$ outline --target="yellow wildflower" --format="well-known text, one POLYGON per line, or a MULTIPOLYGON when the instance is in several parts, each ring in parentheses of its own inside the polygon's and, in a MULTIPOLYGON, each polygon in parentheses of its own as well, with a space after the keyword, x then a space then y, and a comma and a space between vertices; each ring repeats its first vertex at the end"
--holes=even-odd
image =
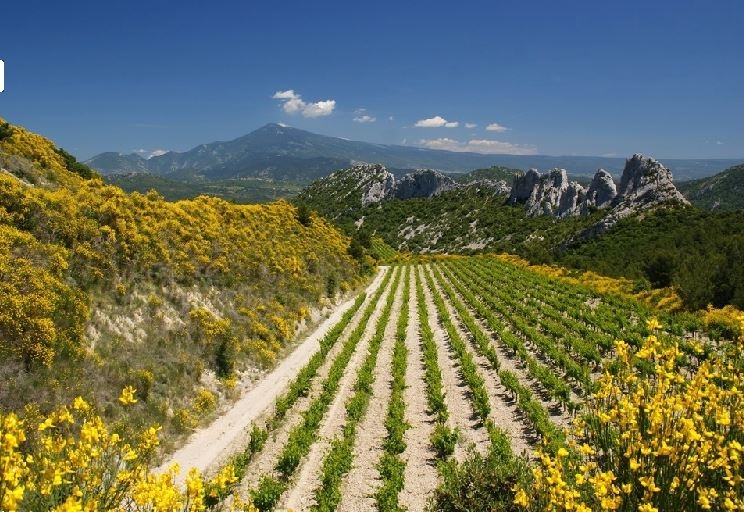
POLYGON ((133 386, 129 385, 124 388, 123 389, 119 398, 117 399, 124 405, 131 405, 137 403, 137 399, 135 397, 136 390, 133 386))

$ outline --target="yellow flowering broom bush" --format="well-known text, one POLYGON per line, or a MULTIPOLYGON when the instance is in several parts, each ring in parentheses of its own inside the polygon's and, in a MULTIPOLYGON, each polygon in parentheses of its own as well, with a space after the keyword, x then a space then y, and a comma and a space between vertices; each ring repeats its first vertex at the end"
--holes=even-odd
MULTIPOLYGON (((37 425, 28 425, 13 413, 0 414, 0 510, 5 512, 22 511, 101 511, 105 510, 136 511, 205 511, 222 506, 231 510, 256 511, 252 505, 241 502, 237 497, 226 507, 222 500, 237 481, 233 467, 227 466, 208 482, 194 468, 188 473, 184 490, 174 483, 179 470, 176 465, 160 475, 149 472, 149 463, 158 443, 158 427, 149 427, 129 442, 110 430, 82 397, 77 399, 69 406, 63 406, 47 416, 37 425)), ((133 388, 124 388, 120 400, 124 406, 135 402, 133 388)))
POLYGON ((744 510, 744 469, 742 465, 742 446, 744 442, 744 409, 742 401, 742 342, 722 346, 697 365, 685 365, 687 359, 674 340, 662 341, 658 322, 654 318, 648 322, 651 333, 636 353, 623 341, 616 342, 617 359, 599 381, 598 391, 588 400, 585 414, 576 420, 570 447, 559 449, 555 456, 538 452, 539 461, 533 469, 533 482, 516 487, 515 503, 529 510, 604 510, 639 511, 744 510))

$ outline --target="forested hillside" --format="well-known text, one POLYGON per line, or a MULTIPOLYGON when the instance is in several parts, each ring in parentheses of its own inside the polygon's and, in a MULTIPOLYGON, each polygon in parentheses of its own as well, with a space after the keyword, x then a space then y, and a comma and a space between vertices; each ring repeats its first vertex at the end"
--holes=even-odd
POLYGON ((236 205, 212 197, 170 203, 155 192, 127 194, 117 187, 104 184, 95 173, 45 138, 0 121, 0 356, 0 409, 36 414, 83 395, 120 426, 130 427, 158 422, 168 431, 188 431, 217 408, 220 399, 233 393, 237 375, 271 366, 298 328, 325 299, 358 283, 362 267, 369 270, 371 263, 362 252, 356 260, 348 254, 349 240, 326 221, 283 202, 261 205, 236 205), (136 387, 138 403, 124 414, 114 404, 123 386, 136 387))
POLYGON ((577 268, 590 269, 605 275, 628 277, 639 281, 639 286, 661 287, 674 286, 690 309, 703 309, 709 304, 719 307, 731 304, 744 309, 744 211, 714 213, 695 209, 679 210, 659 210, 639 218, 629 218, 622 221, 606 234, 559 253, 556 260, 559 264, 577 268))
POLYGON ((678 184, 679 189, 691 203, 698 207, 706 210, 725 211, 740 210, 744 209, 744 164, 731 167, 716 175, 696 180, 685 181, 678 184))

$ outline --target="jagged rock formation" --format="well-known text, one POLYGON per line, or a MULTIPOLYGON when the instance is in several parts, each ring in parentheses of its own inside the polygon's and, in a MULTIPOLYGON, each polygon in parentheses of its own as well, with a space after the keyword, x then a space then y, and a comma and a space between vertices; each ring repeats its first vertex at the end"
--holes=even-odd
POLYGON ((581 208, 581 214, 586 215, 590 213, 592 208, 601 209, 611 206, 610 205, 617 195, 617 188, 611 175, 603 169, 599 169, 594 176, 586 193, 585 200, 581 208))
POLYGON ((666 204, 679 204, 686 205, 690 204, 674 185, 671 171, 653 158, 645 157, 641 154, 635 154, 626 161, 617 195, 613 200, 608 214, 596 225, 583 235, 590 236, 606 231, 623 218, 666 204))
MULTIPOLYGON (((396 182, 394 175, 388 171, 383 167, 375 168, 375 175, 373 180, 371 180, 365 190, 363 190, 361 202, 365 207, 371 204, 378 203, 394 194, 396 182)), ((362 166, 361 170, 369 166, 362 166)))
POLYGON ((431 197, 450 190, 457 188, 458 184, 450 178, 436 171, 430 170, 419 170, 411 174, 407 175, 395 184, 394 189, 394 197, 399 199, 420 198, 424 198, 431 197))
POLYGON ((598 209, 607 209, 609 214, 593 229, 596 233, 604 231, 625 217, 662 204, 669 203, 689 204, 673 184, 671 171, 654 159, 636 153, 626 163, 619 188, 617 187, 611 175, 601 168, 597 172, 587 190, 576 182, 569 182, 566 171, 562 169, 555 169, 543 175, 533 169, 515 179, 509 199, 510 204, 524 203, 528 215, 550 215, 560 218, 579 215, 587 215, 598 209))
POLYGON ((432 197, 446 191, 453 190, 459 186, 454 180, 439 172, 431 170, 420 170, 405 176, 399 180, 383 166, 374 164, 359 164, 347 169, 338 171, 327 178, 336 181, 340 180, 353 186, 347 188, 351 192, 352 188, 361 192, 361 204, 365 207, 391 198, 403 199, 432 197))
POLYGON ((514 204, 524 202, 528 215, 550 215, 561 218, 568 216, 578 215, 585 196, 585 189, 576 182, 569 182, 566 169, 555 169, 544 175, 540 175, 535 169, 530 169, 525 175, 515 178, 509 199, 509 203, 514 204))
POLYGON ((383 166, 378 164, 358 164, 348 168, 339 170, 330 175, 315 182, 303 190, 298 197, 299 201, 312 205, 317 201, 321 201, 329 217, 336 219, 358 208, 371 206, 390 199, 428 198, 461 186, 446 175, 433 170, 420 170, 406 176, 399 180, 383 166))

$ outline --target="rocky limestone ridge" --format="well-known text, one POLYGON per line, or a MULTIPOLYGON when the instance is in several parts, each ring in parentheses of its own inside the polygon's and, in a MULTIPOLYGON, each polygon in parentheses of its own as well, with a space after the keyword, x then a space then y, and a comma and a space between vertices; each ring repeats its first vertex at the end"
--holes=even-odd
POLYGON ((603 169, 599 169, 594 176, 586 193, 585 199, 581 207, 581 214, 584 215, 591 213, 590 209, 593 208, 601 209, 608 208, 617 195, 617 188, 611 175, 603 169))
POLYGON ((524 203, 528 215, 534 216, 539 215, 549 215, 561 218, 580 214, 581 207, 586 195, 585 189, 577 183, 569 180, 565 169, 555 169, 544 175, 539 174, 535 169, 530 169, 526 174, 516 177, 513 184, 509 199, 510 204, 524 203))
POLYGON ((515 178, 509 200, 510 204, 524 203, 528 216, 549 215, 560 218, 571 216, 586 215, 598 209, 606 209, 608 212, 604 219, 595 227, 598 233, 604 231, 625 217, 662 204, 669 203, 689 204, 672 183, 672 172, 655 159, 636 154, 626 161, 619 188, 615 183, 610 174, 602 169, 597 170, 587 190, 576 182, 569 182, 565 169, 554 169, 543 175, 532 169, 523 175, 515 178))
POLYGON ((362 189, 361 203, 364 207, 394 198, 403 199, 432 197, 446 191, 453 190, 459 186, 454 180, 439 172, 431 170, 419 170, 405 176, 399 180, 383 166, 363 164, 339 172, 344 174, 347 179, 352 177, 358 181, 358 188, 362 189))
POLYGON ((635 154, 626 161, 617 194, 611 204, 608 214, 597 224, 585 232, 582 236, 593 236, 608 230, 623 218, 666 204, 672 204, 691 205, 677 189, 673 183, 672 172, 655 159, 639 154, 635 154))
POLYGON ((394 175, 381 166, 372 166, 364 165, 355 167, 364 172, 372 167, 373 171, 372 176, 367 175, 367 179, 371 178, 363 190, 361 200, 362 206, 366 207, 371 204, 376 204, 388 198, 394 193, 396 181, 394 175))
POLYGON ((426 198, 434 196, 444 192, 452 190, 458 187, 457 183, 446 175, 432 170, 419 170, 411 174, 408 174, 395 184, 394 191, 394 197, 399 199, 422 198, 426 198))

